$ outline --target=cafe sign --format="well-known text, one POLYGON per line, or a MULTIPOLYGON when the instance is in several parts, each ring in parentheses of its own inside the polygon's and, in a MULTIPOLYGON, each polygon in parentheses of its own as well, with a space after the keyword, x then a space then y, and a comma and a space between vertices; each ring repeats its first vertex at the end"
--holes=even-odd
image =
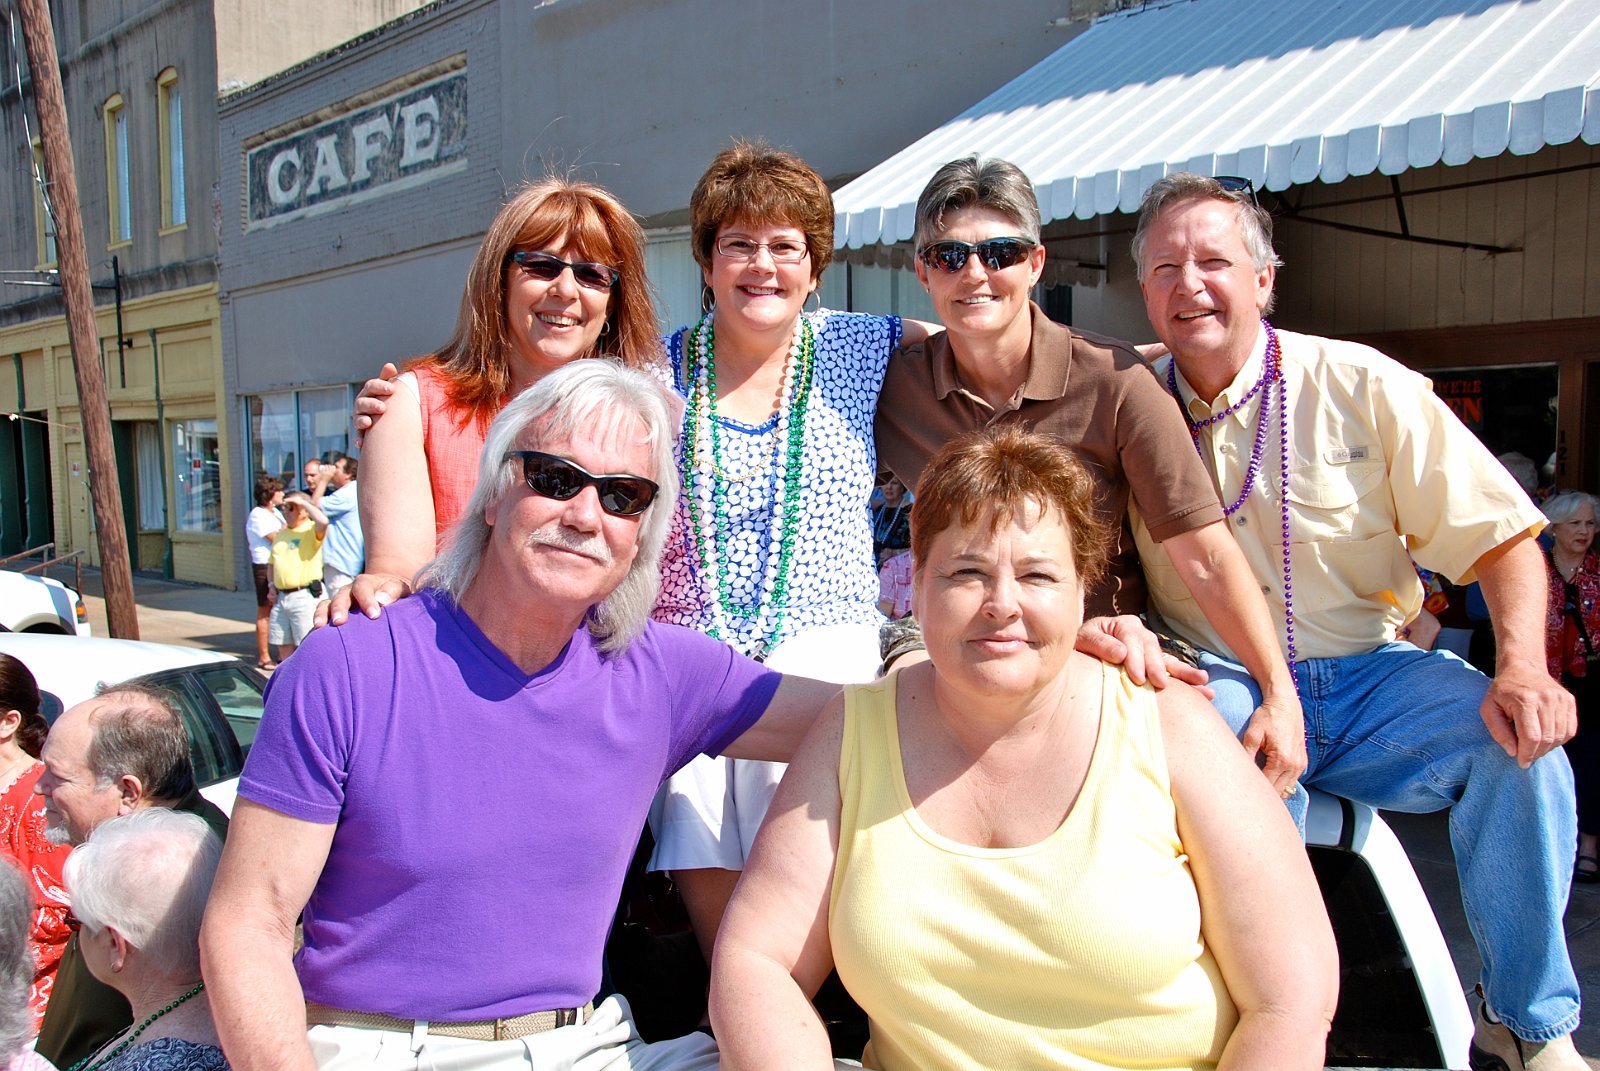
POLYGON ((465 56, 345 101, 252 139, 246 146, 247 227, 253 229, 392 193, 466 169, 467 83, 465 56), (438 74, 439 66, 452 68, 438 74))

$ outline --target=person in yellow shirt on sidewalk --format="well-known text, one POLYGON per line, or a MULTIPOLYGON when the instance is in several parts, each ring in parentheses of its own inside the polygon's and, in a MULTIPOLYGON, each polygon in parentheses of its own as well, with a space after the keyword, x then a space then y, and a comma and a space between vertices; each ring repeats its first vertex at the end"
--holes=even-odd
POLYGON ((315 607, 322 594, 322 546, 329 524, 328 516, 303 493, 296 492, 285 497, 281 508, 287 524, 273 536, 270 556, 272 583, 278 594, 270 616, 269 639, 279 650, 279 663, 289 657, 312 628, 315 607))

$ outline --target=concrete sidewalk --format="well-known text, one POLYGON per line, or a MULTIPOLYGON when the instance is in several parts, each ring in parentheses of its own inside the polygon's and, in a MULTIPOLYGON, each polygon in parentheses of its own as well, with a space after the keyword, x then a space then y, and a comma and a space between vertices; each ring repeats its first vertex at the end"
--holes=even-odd
MULTIPOLYGON (((232 591, 135 574, 134 587, 141 640, 197 647, 228 653, 254 662, 256 653, 254 637, 255 601, 253 589, 232 591)), ((99 571, 84 568, 82 596, 95 637, 110 637, 99 571)), ((74 583, 70 570, 55 570, 56 577, 69 584, 74 583)))
MULTIPOLYGON (((134 583, 142 639, 208 648, 254 661, 254 591, 230 591, 136 575, 134 583)), ((1446 812, 1427 815, 1388 814, 1384 815, 1404 845, 1446 937, 1464 991, 1475 1008, 1473 989, 1482 966, 1462 908, 1449 837, 1446 812)), ((1587 1008, 1589 992, 1600 994, 1600 885, 1574 885, 1566 917, 1568 944, 1587 1008)), ((83 596, 96 636, 108 636, 98 570, 85 569, 83 596)), ((1578 1050, 1585 1055, 1591 1068, 1600 1069, 1600 1015, 1586 1016, 1575 1037, 1578 1050)), ((57 576, 70 584, 71 577, 57 576)))

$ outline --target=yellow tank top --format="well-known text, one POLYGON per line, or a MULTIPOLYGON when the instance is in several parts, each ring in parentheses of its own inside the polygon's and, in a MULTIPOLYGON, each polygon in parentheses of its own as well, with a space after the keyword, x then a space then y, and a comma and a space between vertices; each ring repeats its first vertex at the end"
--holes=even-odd
POLYGON ((1131 683, 1116 667, 1106 667, 1098 737, 1081 792, 1062 825, 1037 845, 1005 849, 979 848, 941 837, 918 817, 906 789, 895 710, 895 677, 846 689, 846 721, 840 761, 842 820, 829 917, 832 948, 839 975, 870 1017, 871 1039, 863 1063, 883 1071, 1214 1068, 1238 1018, 1201 931, 1195 883, 1178 835, 1154 693, 1131 683))

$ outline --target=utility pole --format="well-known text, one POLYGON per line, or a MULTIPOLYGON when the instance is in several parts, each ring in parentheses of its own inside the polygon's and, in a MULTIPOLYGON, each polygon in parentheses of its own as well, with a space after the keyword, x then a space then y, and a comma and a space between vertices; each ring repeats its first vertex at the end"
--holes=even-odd
POLYGON ((56 214, 58 262, 89 470, 89 486, 101 561, 102 581, 110 634, 115 638, 138 639, 139 631, 125 526, 111 434, 108 398, 101 364, 83 227, 56 44, 45 0, 16 0, 27 51, 50 198, 56 214))

